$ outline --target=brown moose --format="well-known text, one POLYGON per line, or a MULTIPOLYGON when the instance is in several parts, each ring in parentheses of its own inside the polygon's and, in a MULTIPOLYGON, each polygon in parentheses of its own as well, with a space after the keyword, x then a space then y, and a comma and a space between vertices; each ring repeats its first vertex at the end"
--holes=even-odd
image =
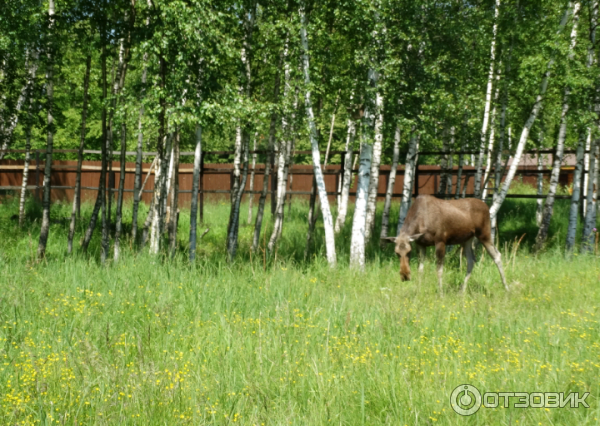
POLYGON ((423 271, 423 263, 426 247, 435 246, 437 261, 437 271, 440 294, 443 294, 442 280, 444 259, 447 245, 461 245, 467 260, 467 273, 460 292, 465 292, 474 263, 473 240, 476 236, 497 265, 504 287, 508 291, 499 251, 494 247, 491 237, 491 224, 488 206, 481 200, 473 198, 454 200, 442 200, 430 195, 423 195, 416 198, 409 210, 404 223, 397 237, 382 238, 386 241, 395 243, 395 251, 400 261, 400 274, 403 281, 410 280, 411 275, 409 260, 409 254, 411 250, 411 242, 415 241, 419 256, 419 272, 423 271))

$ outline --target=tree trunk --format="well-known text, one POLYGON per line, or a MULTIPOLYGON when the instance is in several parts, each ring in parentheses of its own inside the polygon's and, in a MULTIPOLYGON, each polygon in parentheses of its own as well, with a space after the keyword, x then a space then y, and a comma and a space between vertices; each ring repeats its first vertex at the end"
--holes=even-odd
POLYGON ((353 221, 350 252, 350 267, 364 270, 365 262, 365 248, 366 238, 365 234, 367 207, 369 193, 370 179, 370 172, 372 171, 371 162, 373 147, 367 143, 363 143, 361 149, 359 174, 356 200, 353 221))
POLYGON ((352 119, 348 119, 347 123, 348 129, 345 149, 344 166, 344 174, 342 180, 342 187, 339 206, 338 210, 338 214, 335 225, 335 233, 339 233, 343 227, 346 219, 349 195, 352 179, 352 175, 353 163, 352 165, 355 131, 355 123, 352 119))
MULTIPOLYGON (((288 175, 291 160, 294 130, 295 114, 297 107, 297 97, 293 103, 293 107, 289 119, 284 112, 282 119, 282 138, 279 147, 278 167, 277 176, 277 199, 276 204, 273 230, 267 248, 269 252, 273 251, 277 244, 282 232, 284 217, 285 203, 287 195, 288 175)), ((284 51, 284 71, 285 79, 283 99, 284 105, 290 94, 290 73, 289 64, 287 60, 287 42, 284 51)), ((332 136, 334 118, 332 120, 332 126, 331 128, 330 141, 332 136)), ((335 107, 334 109, 333 117, 335 117, 335 107)))
POLYGON ((258 132, 255 132, 253 140, 253 145, 252 164, 252 168, 250 177, 249 190, 250 193, 248 199, 248 216, 247 223, 249 226, 252 222, 252 215, 254 195, 253 190, 254 192, 254 183, 255 171, 257 155, 255 151, 257 150, 257 140, 258 132))
POLYGON ((120 164, 120 174, 115 221, 115 236, 113 260, 115 263, 119 261, 120 253, 120 241, 122 230, 122 210, 124 189, 126 170, 126 158, 127 136, 127 130, 126 123, 124 120, 121 126, 121 141, 120 164))
POLYGON ((32 108, 32 96, 30 96, 30 100, 28 110, 28 117, 27 122, 25 158, 23 170, 22 183, 21 187, 21 191, 19 203, 19 227, 22 228, 24 223, 25 217, 25 205, 27 190, 28 178, 29 172, 29 168, 31 156, 30 152, 31 148, 31 138, 32 116, 31 112, 32 108))
MULTIPOLYGON (((490 216, 495 218, 506 196, 516 172, 522 156, 523 151, 529 135, 529 133, 542 106, 542 102, 545 96, 552 67, 554 63, 554 56, 548 62, 546 71, 543 77, 539 92, 537 96, 529 117, 524 126, 517 147, 512 164, 509 169, 502 188, 497 197, 493 202, 490 208, 490 216)), ((560 32, 564 27, 568 19, 570 11, 570 6, 562 19, 560 25, 560 32)), ((576 17, 579 9, 579 1, 574 5, 574 17, 576 17)))
MULTIPOLYGON (((106 63, 106 53, 105 48, 103 45, 101 56, 102 101, 101 124, 102 129, 101 162, 101 168, 98 186, 98 191, 96 200, 92 214, 81 246, 83 251, 86 252, 94 232, 99 212, 105 204, 106 174, 106 142, 107 136, 106 121, 107 115, 105 106, 107 94, 106 63)), ((104 219, 101 220, 104 224, 104 219)))
POLYGON ((76 218, 79 218, 81 198, 81 172, 83 157, 83 151, 85 143, 88 95, 91 65, 91 55, 88 55, 86 59, 86 69, 84 77, 83 100, 81 120, 81 128, 80 143, 78 151, 78 159, 73 203, 68 236, 68 254, 72 254, 72 248, 76 222, 76 218))
POLYGON ((143 138, 143 129, 142 120, 144 113, 144 107, 143 103, 147 78, 147 53, 144 53, 143 60, 144 64, 143 69, 142 76, 141 99, 142 103, 140 106, 138 121, 138 135, 136 151, 136 159, 134 185, 134 194, 132 220, 132 239, 134 242, 137 240, 138 220, 139 205, 142 194, 141 184, 142 166, 143 138))
MULTIPOLYGON (((264 213, 265 202, 268 191, 269 177, 271 164, 274 159, 274 150, 276 127, 278 116, 276 110, 274 109, 271 114, 270 128, 269 131, 268 148, 269 154, 266 159, 265 166, 265 170, 263 180, 263 185, 256 216, 252 247, 252 251, 256 252, 258 248, 264 213)), ((280 70, 283 56, 281 56, 279 65, 274 84, 274 105, 279 102, 280 70)))
POLYGON ((178 128, 174 139, 173 158, 173 172, 171 185, 172 191, 170 210, 169 237, 169 251, 172 258, 176 254, 177 245, 178 217, 179 217, 178 210, 179 180, 180 150, 180 132, 178 128))
POLYGON ((160 249, 160 241, 163 233, 164 213, 163 209, 166 192, 167 156, 170 151, 171 135, 167 137, 166 124, 166 100, 163 95, 166 85, 167 65, 162 53, 159 56, 159 85, 161 89, 161 96, 159 100, 159 125, 157 143, 157 153, 158 157, 157 168, 157 173, 155 174, 154 203, 152 215, 152 224, 150 230, 150 246, 149 250, 151 254, 158 254, 160 249))
MULTIPOLYGON (((486 166, 483 178, 483 186, 481 199, 484 201, 486 200, 488 192, 488 184, 490 176, 491 169, 493 157, 493 153, 495 141, 495 132, 496 110, 496 105, 499 95, 499 82, 495 92, 494 101, 494 105, 492 110, 490 122, 489 139, 486 155, 486 166)), ((501 77, 498 75, 497 80, 501 77)))
POLYGON ((484 114, 481 133, 480 150, 476 169, 474 194, 476 198, 480 198, 481 192, 483 158, 486 144, 488 125, 490 117, 490 110, 492 98, 493 82, 495 62, 495 50, 498 22, 500 4, 500 0, 495 0, 495 15, 493 29, 493 33, 490 51, 490 63, 486 94, 486 101, 484 109, 484 114))
POLYGON ((577 147, 576 166, 574 174, 571 201, 569 215, 569 220, 566 241, 566 252, 568 256, 572 253, 575 241, 578 218, 578 214, 580 199, 581 178, 583 166, 584 136, 580 135, 579 143, 577 147))
MULTIPOLYGON (((0 148, 0 160, 3 159, 10 145, 13 133, 18 123, 20 112, 22 107, 32 95, 33 91, 33 86, 38 67, 39 54, 37 50, 35 50, 30 60, 28 53, 25 65, 28 73, 27 80, 21 89, 19 96, 16 103, 12 114, 6 123, 0 117, 0 141, 2 144, 0 148)), ((55 25, 51 16, 51 26, 55 25)), ((52 6, 54 9, 54 4, 52 6)))
POLYGON ((543 194, 543 155, 538 152, 537 157, 537 168, 538 172, 537 179, 537 196, 539 197, 536 201, 536 223, 538 227, 541 226, 542 221, 543 217, 543 200, 541 197, 543 194))
MULTIPOLYGON (((534 249, 538 251, 542 249, 547 239, 549 228, 553 214, 553 208, 555 200, 556 191, 558 186, 560 171, 565 145, 567 126, 567 116, 569 109, 570 86, 565 86, 564 90, 561 115, 557 142, 551 174, 548 194, 543 207, 541 223, 539 224, 539 228, 534 249)), ((577 29, 577 15, 575 15, 573 27, 571 34, 571 43, 568 56, 569 61, 573 59, 573 53, 576 41, 577 29)), ((578 2, 575 7, 578 9, 578 2)))
POLYGON ((443 198, 447 191, 447 186, 449 171, 449 159, 452 157, 448 154, 449 148, 449 136, 447 126, 443 132, 442 138, 443 138, 442 144, 443 142, 442 151, 445 153, 441 156, 440 165, 440 181, 437 193, 438 196, 443 198))
POLYGON ((391 206, 393 191, 394 188, 399 158, 399 149, 401 137, 401 132, 400 127, 398 124, 395 131, 392 162, 386 193, 386 195, 382 217, 382 224, 380 238, 388 237, 389 215, 391 206))
POLYGON ((368 191, 367 210, 366 214, 365 233, 365 241, 369 241, 374 227, 376 212, 378 187, 379 185, 379 173, 381 162, 383 131, 383 96, 377 92, 374 112, 376 116, 374 126, 374 140, 372 154, 370 177, 370 181, 368 191))
POLYGON ((583 178, 582 192, 583 196, 582 205, 582 216, 585 218, 587 215, 587 204, 588 184, 591 167, 590 164, 591 153, 593 152, 592 143, 592 138, 591 129, 588 128, 585 146, 584 151, 584 165, 582 178, 583 178))
POLYGON ((46 82, 47 106, 47 140, 44 179, 43 207, 41 228, 37 253, 38 259, 43 259, 45 256, 46 248, 49 232, 50 223, 51 181, 53 145, 54 128, 53 107, 53 74, 54 62, 52 41, 54 34, 54 0, 49 0, 48 12, 49 16, 49 24, 48 33, 49 37, 47 59, 48 60, 46 82))
POLYGON ((324 225, 327 260, 331 267, 335 266, 336 262, 335 240, 332 217, 321 167, 319 148, 318 144, 317 133, 311 99, 311 86, 309 70, 309 52, 306 28, 306 18, 304 10, 304 5, 300 7, 301 27, 302 60, 302 65, 306 87, 305 96, 305 102, 312 152, 312 157, 314 173, 320 201, 324 225))
POLYGON ((249 137, 248 132, 245 128, 242 132, 242 143, 243 169, 241 177, 241 180, 238 185, 238 190, 233 193, 235 197, 232 201, 232 205, 229 222, 228 230, 227 243, 228 261, 230 262, 234 260, 237 249, 239 229, 239 222, 240 206, 248 175, 248 153, 249 137))
POLYGON ((597 211, 596 206, 597 200, 596 198, 597 194, 595 190, 596 177, 598 174, 600 155, 600 144, 596 138, 591 142, 589 161, 589 176, 587 192, 587 209, 585 217, 582 240, 582 252, 593 253, 596 231, 597 211))
POLYGON ((407 155, 404 174, 403 191, 402 199, 399 211, 399 215, 396 235, 398 235, 402 227, 412 199, 413 184, 415 177, 414 175, 415 171, 415 166, 417 161, 419 145, 419 139, 414 128, 411 131, 411 137, 409 143, 409 147, 407 155))
POLYGON ((196 126, 196 144, 194 158, 193 180, 192 185, 191 210, 190 213, 190 234, 189 239, 190 243, 189 254, 189 260, 192 264, 195 260, 197 238, 198 200, 199 182, 202 151, 202 128, 198 123, 196 126))

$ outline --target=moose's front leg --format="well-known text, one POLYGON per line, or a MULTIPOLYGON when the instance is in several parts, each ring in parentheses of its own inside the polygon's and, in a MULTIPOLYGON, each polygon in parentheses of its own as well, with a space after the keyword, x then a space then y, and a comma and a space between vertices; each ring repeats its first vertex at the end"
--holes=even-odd
POLYGON ((416 247, 418 252, 418 258, 419 262, 418 271, 420 273, 422 273, 424 269, 424 263, 426 252, 426 247, 416 243, 416 247))
POLYGON ((439 290, 440 296, 443 296, 443 286, 442 282, 443 272, 443 267, 446 250, 446 246, 444 242, 440 242, 435 245, 437 264, 437 270, 439 290))

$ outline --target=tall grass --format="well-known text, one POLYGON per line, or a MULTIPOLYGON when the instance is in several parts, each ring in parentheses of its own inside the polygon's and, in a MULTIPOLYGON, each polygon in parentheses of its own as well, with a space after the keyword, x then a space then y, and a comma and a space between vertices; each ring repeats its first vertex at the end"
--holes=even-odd
MULTIPOLYGON (((0 209, 0 424, 139 425, 266 424, 420 425, 425 424, 596 425, 599 419, 600 335, 600 266, 596 257, 579 255, 567 262, 562 255, 560 234, 565 229, 566 203, 559 203, 551 230, 557 236, 544 254, 533 256, 529 253, 527 235, 535 229, 534 202, 507 200, 500 216, 500 244, 511 293, 504 293, 495 265, 488 258, 476 264, 466 297, 457 294, 466 270, 455 254, 448 255, 444 278, 447 296, 438 297, 435 268, 429 259, 423 274, 404 284, 399 281, 398 264, 390 248, 380 250, 377 240, 369 246, 367 272, 359 273, 347 269, 348 228, 336 241, 341 260, 336 270, 325 263, 321 228, 310 259, 304 261, 306 206, 298 202, 287 217, 277 257, 248 253, 252 227, 241 227, 239 256, 232 265, 225 262, 225 231, 229 207, 224 204, 208 204, 205 214, 209 232, 199 244, 197 264, 188 265, 186 244, 189 218, 184 209, 180 221, 180 250, 174 259, 150 256, 126 239, 119 264, 99 265, 99 235, 94 236, 89 255, 66 256, 67 206, 54 205, 47 260, 38 264, 34 259, 39 231, 39 211, 30 203, 28 223, 23 231, 10 218, 17 210, 15 202, 5 202, 0 209), (455 414, 448 400, 454 387, 468 382, 483 391, 530 392, 590 392, 587 408, 482 408, 468 419, 455 414), (519 249, 513 242, 526 233, 519 249)), ((81 237, 91 207, 85 205, 77 236, 81 237)))

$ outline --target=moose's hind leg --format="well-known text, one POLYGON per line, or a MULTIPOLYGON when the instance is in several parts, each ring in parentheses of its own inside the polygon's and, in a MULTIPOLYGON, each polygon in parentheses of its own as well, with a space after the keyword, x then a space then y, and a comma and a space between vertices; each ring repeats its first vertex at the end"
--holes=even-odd
POLYGON ((465 293, 467 286, 474 264, 473 242, 473 238, 468 239, 462 246, 464 254, 467 260, 467 273, 465 279, 461 288, 461 293, 465 293))
POLYGON ((440 296, 443 296, 443 269, 444 259, 446 251, 446 247, 445 243, 441 242, 436 244, 435 248, 436 252, 437 264, 437 270, 439 290, 440 296))
POLYGON ((487 251, 494 261, 498 269, 504 286, 506 291, 509 291, 509 287, 507 285, 503 269, 500 252, 495 248, 491 241, 482 242, 487 251))

